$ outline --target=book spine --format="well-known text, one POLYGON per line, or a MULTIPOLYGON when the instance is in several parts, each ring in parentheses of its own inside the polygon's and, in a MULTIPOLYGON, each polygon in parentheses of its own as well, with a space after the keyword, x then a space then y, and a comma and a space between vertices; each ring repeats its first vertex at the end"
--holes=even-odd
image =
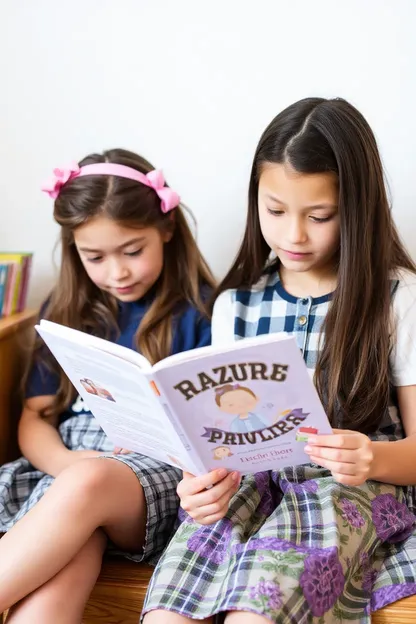
POLYGON ((6 287, 8 271, 8 265, 6 264, 0 264, 0 316, 2 311, 6 292, 6 287))
POLYGON ((27 299, 28 290, 32 264, 33 254, 28 254, 24 260, 23 274, 22 279, 22 284, 20 290, 18 304, 18 312, 22 312, 25 308, 27 299))
POLYGON ((16 273, 15 282, 12 295, 11 311, 10 312, 12 315, 18 311, 18 302, 20 287, 22 279, 22 274, 23 262, 17 262, 16 265, 16 273))
POLYGON ((8 317, 11 313, 13 296, 18 265, 16 262, 10 262, 9 265, 8 276, 4 306, 3 307, 3 315, 8 317))

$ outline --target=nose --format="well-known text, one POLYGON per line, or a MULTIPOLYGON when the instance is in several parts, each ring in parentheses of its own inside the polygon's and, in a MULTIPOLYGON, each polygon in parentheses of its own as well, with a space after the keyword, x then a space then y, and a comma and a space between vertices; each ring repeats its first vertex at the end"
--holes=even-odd
POLYGON ((298 216, 294 216, 289 220, 287 235, 287 239, 290 244, 301 244, 307 241, 307 236, 306 225, 303 218, 298 216))
POLYGON ((116 282, 120 282, 129 276, 129 270, 127 265, 120 259, 112 259, 110 267, 110 275, 111 281, 116 282))

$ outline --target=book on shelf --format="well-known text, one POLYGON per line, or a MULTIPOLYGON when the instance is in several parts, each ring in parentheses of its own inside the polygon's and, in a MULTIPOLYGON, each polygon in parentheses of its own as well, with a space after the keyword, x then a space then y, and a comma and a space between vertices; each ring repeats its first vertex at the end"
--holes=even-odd
POLYGON ((3 288, 0 284, 0 316, 5 317, 24 310, 26 305, 33 258, 32 252, 0 252, 0 279, 3 280, 3 288))

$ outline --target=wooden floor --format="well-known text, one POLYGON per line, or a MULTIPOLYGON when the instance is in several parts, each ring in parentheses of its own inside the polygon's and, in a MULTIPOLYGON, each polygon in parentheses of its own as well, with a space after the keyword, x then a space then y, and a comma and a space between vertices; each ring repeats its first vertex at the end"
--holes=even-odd
POLYGON ((125 560, 118 561, 110 558, 105 563, 97 583, 93 591, 85 611, 83 624, 138 624, 147 588, 153 568, 143 564, 139 564, 125 560))
MULTIPOLYGON (((147 587, 153 568, 142 564, 138 564, 124 560, 109 559, 104 565, 102 571, 88 603, 82 624, 138 624, 141 611, 147 587)), ((399 601, 373 614, 371 624, 416 624, 416 595, 399 601)))

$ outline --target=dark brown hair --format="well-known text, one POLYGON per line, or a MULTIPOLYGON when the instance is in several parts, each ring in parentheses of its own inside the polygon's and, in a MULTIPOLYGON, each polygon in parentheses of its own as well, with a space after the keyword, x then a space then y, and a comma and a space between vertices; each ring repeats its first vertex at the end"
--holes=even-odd
MULTIPOLYGON (((232 267, 218 288, 216 296, 226 289, 252 287, 265 271, 270 250, 261 233, 258 212, 258 186, 263 167, 269 163, 287 163, 300 173, 310 174, 333 172, 337 175, 339 190, 340 243, 337 286, 323 326, 324 338, 315 373, 316 386, 332 424, 370 433, 376 429, 388 405, 390 390, 389 354, 391 345, 391 276, 399 268, 416 271, 416 266, 403 246, 393 221, 386 191, 382 165, 375 138, 367 122, 356 108, 343 99, 306 98, 293 104, 277 115, 263 133, 255 152, 249 187, 247 224, 242 244, 232 267)), ((266 270, 278 270, 279 261, 275 260, 266 270)))
MULTIPOLYGON (((210 269, 201 254, 186 219, 182 205, 165 215, 160 209, 160 200, 154 190, 135 181, 116 176, 92 175, 74 178, 64 185, 54 205, 54 218, 61 227, 60 239, 62 256, 58 281, 51 294, 43 314, 43 318, 108 339, 117 331, 117 300, 110 294, 98 288, 87 275, 75 246, 73 233, 76 228, 98 215, 102 215, 123 225, 135 228, 154 227, 161 232, 173 232, 172 237, 164 247, 164 262, 162 272, 155 287, 155 296, 138 329, 135 338, 137 349, 153 363, 170 355, 172 341, 172 320, 183 304, 188 303, 194 306, 204 315, 208 314, 206 305, 201 294, 201 288, 215 286, 210 269)), ((100 154, 93 154, 80 161, 80 166, 96 163, 109 162, 131 167, 145 174, 154 169, 148 161, 134 153, 121 149, 113 149, 100 154)), ((38 340, 35 346, 34 357, 41 357, 60 377, 60 385, 51 412, 58 413, 68 406, 75 396, 73 387, 54 359, 38 340)))

